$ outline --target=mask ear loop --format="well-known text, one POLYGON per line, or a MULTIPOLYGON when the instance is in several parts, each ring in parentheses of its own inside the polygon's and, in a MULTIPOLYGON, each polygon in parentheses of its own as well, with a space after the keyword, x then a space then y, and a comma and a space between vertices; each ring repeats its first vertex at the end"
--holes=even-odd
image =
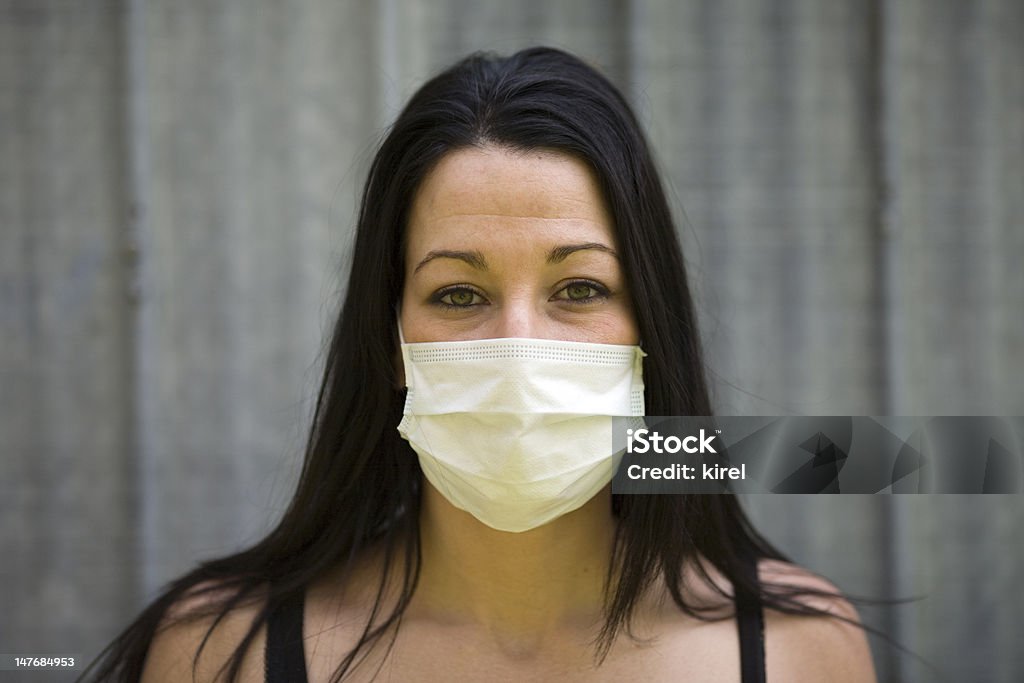
POLYGON ((397 351, 396 376, 396 383, 399 389, 406 389, 406 383, 403 346, 406 344, 402 328, 400 313, 400 309, 396 309, 396 320, 399 342, 399 346, 397 351))

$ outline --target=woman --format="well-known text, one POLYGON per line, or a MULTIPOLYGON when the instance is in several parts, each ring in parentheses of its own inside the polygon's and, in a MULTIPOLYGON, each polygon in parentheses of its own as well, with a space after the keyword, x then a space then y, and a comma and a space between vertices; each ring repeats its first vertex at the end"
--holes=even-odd
POLYGON ((297 494, 276 530, 246 552, 207 563, 175 582, 108 649, 96 676, 103 680, 180 681, 477 680, 655 680, 735 681, 874 681, 870 654, 855 611, 830 584, 790 564, 753 530, 732 496, 612 496, 604 427, 609 414, 708 415, 711 411, 684 264, 660 182, 638 124, 619 92, 593 69, 564 52, 539 47, 502 58, 473 55, 427 83, 413 96, 376 155, 363 197, 348 292, 333 335, 297 494))

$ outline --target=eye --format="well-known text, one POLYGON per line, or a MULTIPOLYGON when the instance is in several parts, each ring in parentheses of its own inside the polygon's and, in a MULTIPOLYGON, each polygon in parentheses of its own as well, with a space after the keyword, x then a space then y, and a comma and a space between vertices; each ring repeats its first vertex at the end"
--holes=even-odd
POLYGON ((589 303, 608 297, 608 290, 602 286, 594 282, 581 280, 572 282, 559 291, 554 298, 572 303, 589 303))
POLYGON ((486 303, 486 300, 478 293, 472 289, 464 286, 454 286, 442 290, 437 293, 434 298, 435 303, 443 307, 456 309, 459 308, 466 308, 486 303))
POLYGON ((575 283, 565 288, 567 296, 570 300, 581 300, 590 298, 596 295, 596 290, 589 285, 582 283, 575 283))

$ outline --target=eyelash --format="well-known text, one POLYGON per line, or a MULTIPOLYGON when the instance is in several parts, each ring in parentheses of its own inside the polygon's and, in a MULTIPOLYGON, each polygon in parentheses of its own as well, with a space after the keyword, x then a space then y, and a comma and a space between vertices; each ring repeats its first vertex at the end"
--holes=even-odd
POLYGON ((453 285, 442 289, 435 293, 431 300, 432 303, 443 310, 450 311, 465 310, 480 304, 458 305, 448 303, 442 300, 444 297, 457 292, 469 292, 482 298, 484 296, 476 289, 466 285, 453 285))
POLYGON ((609 290, 605 287, 596 282, 584 279, 580 279, 569 282, 556 293, 564 292, 571 287, 581 285, 586 286, 594 290, 597 293, 582 299, 559 298, 560 301, 575 305, 586 305, 594 303, 596 300, 609 298, 610 294, 609 290))
MULTIPOLYGON (((574 286, 583 285, 592 289, 597 293, 584 299, 559 298, 558 300, 573 305, 586 305, 594 303, 597 299, 604 299, 610 296, 609 290, 598 283, 590 280, 579 279, 568 282, 556 293, 561 293, 574 286)), ((444 310, 452 311, 468 309, 481 304, 456 305, 448 303, 441 299, 453 293, 467 291, 484 299, 483 294, 474 288, 467 285, 454 285, 439 290, 432 298, 430 302, 444 310)))

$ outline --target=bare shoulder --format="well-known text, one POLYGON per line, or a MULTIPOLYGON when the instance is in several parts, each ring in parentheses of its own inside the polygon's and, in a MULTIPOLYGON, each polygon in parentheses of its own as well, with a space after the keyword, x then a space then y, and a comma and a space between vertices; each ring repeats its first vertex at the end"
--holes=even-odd
POLYGON ((856 609, 830 581, 796 565, 772 560, 762 560, 759 564, 759 580, 765 585, 822 592, 830 595, 806 595, 798 599, 802 603, 840 618, 789 615, 772 609, 765 610, 765 641, 767 676, 768 680, 807 681, 828 680, 832 683, 859 683, 876 681, 870 649, 856 609))
MULTIPOLYGON (((227 663, 247 633, 260 607, 260 596, 231 609, 210 632, 217 614, 209 614, 210 610, 229 596, 227 590, 200 591, 213 586, 207 583, 196 586, 168 609, 150 645, 140 683, 166 683, 186 681, 197 683, 212 683, 216 681, 226 681, 227 663), (202 651, 197 662, 196 655, 202 645, 202 651)), ((265 635, 262 627, 244 655, 239 681, 263 681, 263 650, 265 635)))

